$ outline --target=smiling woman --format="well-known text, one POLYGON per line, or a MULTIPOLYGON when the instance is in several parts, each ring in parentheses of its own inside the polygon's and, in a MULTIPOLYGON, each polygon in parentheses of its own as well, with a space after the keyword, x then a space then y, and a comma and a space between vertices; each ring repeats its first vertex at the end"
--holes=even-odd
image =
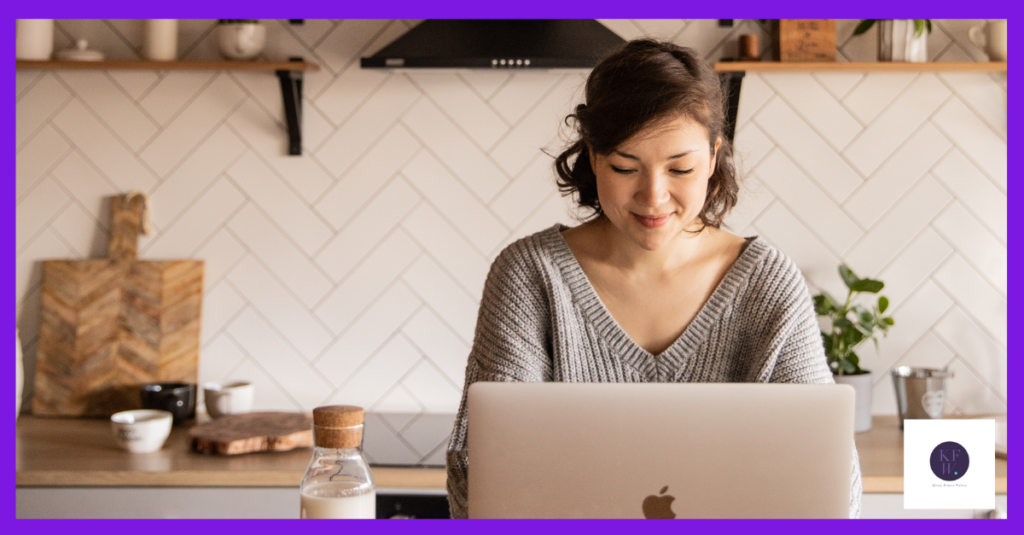
MULTIPOLYGON (((466 371, 465 389, 477 381, 646 382, 750 382, 833 383, 806 282, 793 262, 758 236, 742 238, 721 229, 724 217, 736 203, 738 188, 729 144, 723 137, 725 97, 714 71, 693 51, 664 41, 633 40, 595 66, 586 83, 586 100, 566 120, 575 119, 577 138, 555 161, 560 190, 592 213, 573 229, 558 225, 511 243, 493 262, 485 285, 466 371)), ((453 516, 466 517, 468 468, 466 397, 465 390, 447 454, 449 499, 453 516)), ((850 475, 850 517, 859 517, 862 489, 855 447, 850 475)))

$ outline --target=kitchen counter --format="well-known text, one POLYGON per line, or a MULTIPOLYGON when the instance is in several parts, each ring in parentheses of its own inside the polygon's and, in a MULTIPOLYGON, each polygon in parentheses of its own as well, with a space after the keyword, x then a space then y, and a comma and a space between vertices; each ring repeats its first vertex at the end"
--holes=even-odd
MULTIPOLYGON (((113 439, 108 419, 47 418, 23 416, 18 419, 16 442, 16 487, 298 487, 311 457, 311 449, 303 448, 285 452, 266 452, 229 456, 196 453, 189 450, 188 426, 175 426, 161 451, 145 454, 130 454, 118 448, 113 439)), ((444 469, 437 468, 396 467, 372 466, 377 488, 400 489, 444 489, 446 477, 444 469)))
MULTIPOLYGON (((161 451, 148 454, 129 454, 116 447, 107 420, 21 417, 17 425, 16 454, 16 484, 18 488, 39 487, 297 487, 305 470, 311 454, 309 449, 270 453, 256 453, 230 457, 192 453, 188 448, 187 427, 176 427, 161 451)), ((872 430, 855 435, 865 493, 903 493, 903 442, 897 416, 874 416, 872 430)), ((445 471, 440 468, 424 468, 372 466, 378 489, 445 489, 445 471)), ((1007 494, 1007 459, 996 457, 995 493, 1007 494)))

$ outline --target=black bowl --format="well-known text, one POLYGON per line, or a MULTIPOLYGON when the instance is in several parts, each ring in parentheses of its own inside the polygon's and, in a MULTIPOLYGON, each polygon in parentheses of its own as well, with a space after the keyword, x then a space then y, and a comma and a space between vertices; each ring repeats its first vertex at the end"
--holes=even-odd
POLYGON ((173 423, 176 425, 184 421, 195 417, 196 385, 188 383, 154 383, 143 386, 140 392, 142 408, 170 411, 173 416, 173 423))

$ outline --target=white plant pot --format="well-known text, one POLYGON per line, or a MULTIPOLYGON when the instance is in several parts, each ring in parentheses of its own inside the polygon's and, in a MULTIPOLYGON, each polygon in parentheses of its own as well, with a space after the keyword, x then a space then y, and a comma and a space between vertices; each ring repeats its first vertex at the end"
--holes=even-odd
POLYGON ((838 384, 847 384, 853 387, 855 391, 855 405, 854 428, 854 432, 863 432, 871 429, 872 423, 872 396, 873 374, 870 372, 864 374, 852 375, 833 375, 834 381, 838 384))
POLYGON ((914 20, 910 19, 898 19, 894 20, 879 20, 877 24, 879 51, 878 61, 905 62, 927 62, 927 41, 928 31, 926 30, 919 36, 915 36, 914 20))
POLYGON ((266 29, 262 24, 254 23, 224 23, 217 26, 219 50, 226 59, 241 60, 254 58, 262 52, 266 38, 266 29))

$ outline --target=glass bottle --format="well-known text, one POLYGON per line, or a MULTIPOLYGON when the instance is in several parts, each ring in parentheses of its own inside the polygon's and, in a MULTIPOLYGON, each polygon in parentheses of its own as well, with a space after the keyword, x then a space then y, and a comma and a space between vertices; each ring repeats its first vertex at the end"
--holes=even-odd
POLYGON ((369 466, 362 455, 363 408, 351 406, 325 406, 314 409, 313 416, 314 453, 300 484, 301 502, 300 518, 321 519, 348 518, 376 518, 375 485, 369 466))

